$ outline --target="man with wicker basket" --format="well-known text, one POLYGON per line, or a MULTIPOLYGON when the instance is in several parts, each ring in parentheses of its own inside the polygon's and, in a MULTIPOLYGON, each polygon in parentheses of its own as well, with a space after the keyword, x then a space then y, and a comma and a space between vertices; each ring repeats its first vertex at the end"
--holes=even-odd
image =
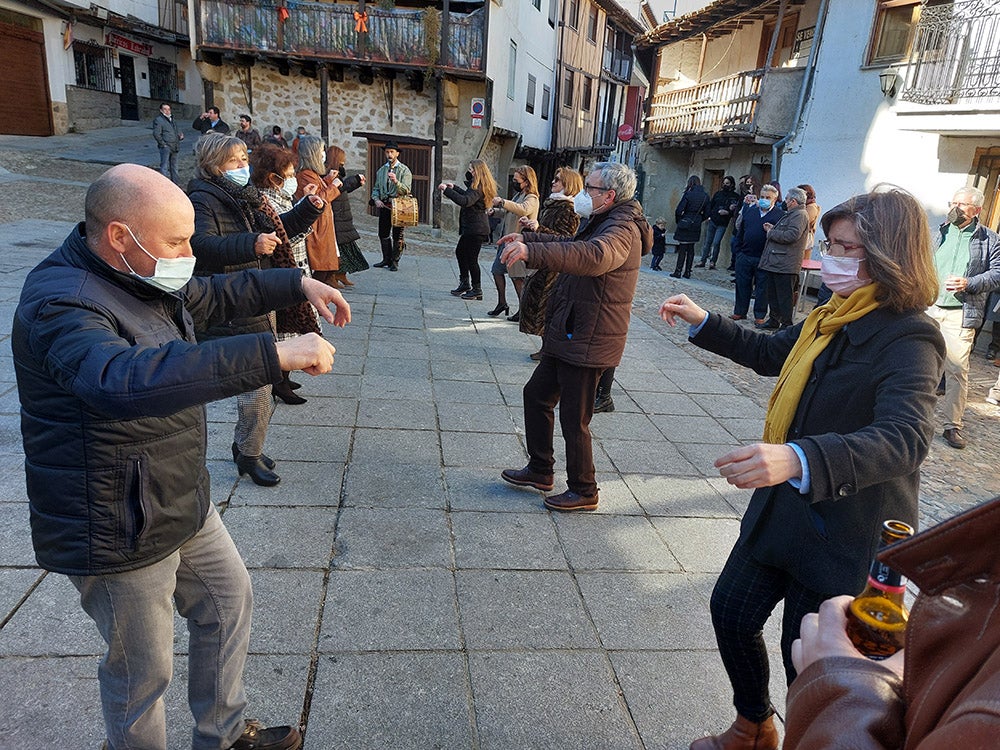
POLYGON ((396 199, 410 196, 412 181, 412 174, 409 168, 399 161, 399 148, 395 141, 388 141, 384 147, 386 161, 377 171, 371 195, 373 204, 378 208, 379 225, 378 232, 383 257, 381 262, 373 264, 378 268, 387 268, 391 271, 398 271, 397 265, 403 249, 403 234, 405 225, 393 220, 393 203, 396 199))

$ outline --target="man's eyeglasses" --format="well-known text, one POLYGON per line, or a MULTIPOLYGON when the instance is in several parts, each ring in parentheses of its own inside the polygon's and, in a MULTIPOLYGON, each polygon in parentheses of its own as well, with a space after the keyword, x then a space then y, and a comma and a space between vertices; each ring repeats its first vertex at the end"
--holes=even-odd
POLYGON ((611 189, 589 184, 584 185, 585 190, 590 191, 605 192, 609 192, 611 189))
POLYGON ((861 244, 851 244, 834 241, 828 239, 824 239, 819 241, 821 255, 843 256, 847 255, 852 251, 861 250, 865 250, 865 246, 861 244))
POLYGON ((964 202, 958 201, 960 202, 949 202, 949 208, 957 207, 968 208, 976 208, 975 204, 964 202))

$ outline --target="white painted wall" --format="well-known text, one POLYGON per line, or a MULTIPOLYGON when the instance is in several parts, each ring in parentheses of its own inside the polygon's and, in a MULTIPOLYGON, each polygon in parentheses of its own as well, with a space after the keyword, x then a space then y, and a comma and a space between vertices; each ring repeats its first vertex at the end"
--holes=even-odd
MULTIPOLYGON (((803 127, 783 151, 779 178, 784 186, 808 181, 816 188, 818 200, 826 209, 856 193, 864 192, 885 181, 911 190, 936 220, 946 213, 946 204, 956 188, 965 185, 975 147, 991 145, 1000 131, 1000 114, 992 117, 993 138, 978 136, 956 138, 912 130, 903 111, 913 111, 914 105, 883 98, 878 77, 883 68, 863 67, 873 13, 872 4, 866 0, 838 0, 830 4, 812 92, 804 111, 803 127)), ((947 117, 960 129, 962 117, 977 117, 953 113, 947 117)))
MULTIPOLYGON (((63 34, 67 25, 64 20, 38 10, 4 0, 0 0, 0 8, 9 9, 21 14, 40 18, 42 22, 50 99, 55 106, 66 103, 66 86, 77 84, 72 48, 66 50, 63 46, 63 34)), ((126 32, 117 32, 143 43, 153 44, 153 59, 161 59, 176 64, 178 69, 186 72, 186 89, 177 91, 180 102, 195 104, 200 101, 202 94, 199 74, 186 49, 130 35, 126 32)), ((142 55, 132 55, 135 59, 136 85, 138 97, 149 97, 148 58, 142 55)), ((73 38, 77 41, 90 41, 104 45, 105 27, 89 26, 79 22, 74 25, 73 38)), ((155 3, 142 3, 130 2, 117 5, 110 9, 118 13, 138 15, 141 5, 152 11, 151 23, 156 24, 158 11, 155 3)), ((116 91, 120 93, 121 89, 120 81, 116 80, 116 91)), ((89 7, 89 3, 85 3, 80 7, 89 7)))
POLYGON ((493 0, 490 4, 489 46, 487 60, 487 75, 493 82, 493 99, 492 106, 495 126, 521 134, 523 146, 548 149, 555 102, 549 102, 549 120, 542 119, 542 90, 546 85, 554 95, 554 64, 556 57, 556 30, 548 24, 549 4, 558 0, 541 0, 539 10, 528 0, 504 0, 502 5, 493 0), (511 39, 517 44, 516 75, 514 99, 507 97, 511 39), (536 77, 535 113, 528 113, 525 108, 529 73, 536 77))

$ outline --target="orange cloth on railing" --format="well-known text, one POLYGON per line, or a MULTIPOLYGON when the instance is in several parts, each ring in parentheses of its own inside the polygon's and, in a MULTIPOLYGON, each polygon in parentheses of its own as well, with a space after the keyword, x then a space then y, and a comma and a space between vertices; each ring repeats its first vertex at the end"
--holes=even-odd
POLYGON ((362 33, 368 33, 368 13, 355 11, 353 15, 356 22, 355 31, 362 33))
POLYGON ((290 16, 290 14, 287 8, 283 6, 278 8, 278 12, 279 18, 281 22, 287 21, 290 16))

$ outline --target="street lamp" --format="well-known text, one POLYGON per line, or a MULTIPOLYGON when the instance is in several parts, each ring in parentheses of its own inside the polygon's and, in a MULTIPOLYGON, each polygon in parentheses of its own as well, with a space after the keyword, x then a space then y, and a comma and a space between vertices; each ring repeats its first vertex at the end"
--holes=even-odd
POLYGON ((890 67, 879 74, 880 86, 883 95, 890 98, 894 97, 896 93, 898 73, 895 68, 890 67))

